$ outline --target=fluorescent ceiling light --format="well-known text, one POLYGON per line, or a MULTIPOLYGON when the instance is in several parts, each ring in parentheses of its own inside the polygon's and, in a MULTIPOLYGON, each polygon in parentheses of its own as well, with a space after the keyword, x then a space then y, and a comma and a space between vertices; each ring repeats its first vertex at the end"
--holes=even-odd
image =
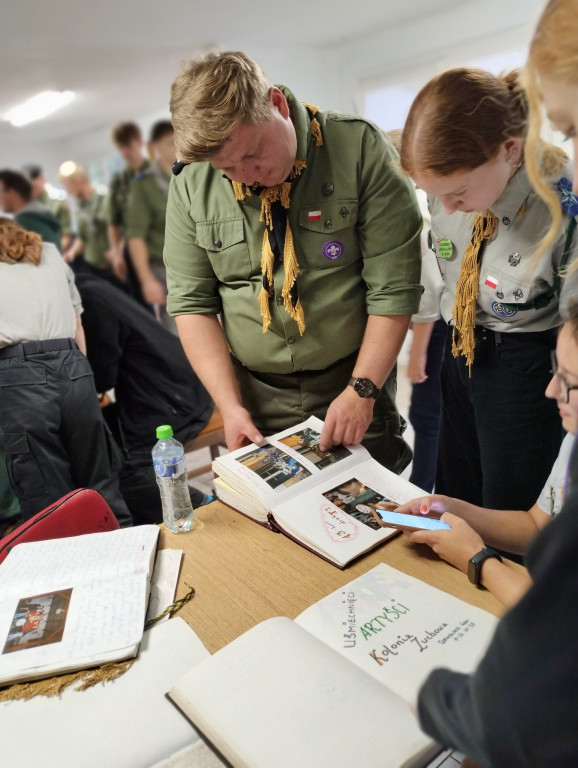
POLYGON ((75 97, 72 91, 55 92, 57 91, 45 91, 33 97, 27 101, 11 110, 4 115, 4 119, 13 125, 19 127, 43 118, 51 114, 71 101, 75 97))

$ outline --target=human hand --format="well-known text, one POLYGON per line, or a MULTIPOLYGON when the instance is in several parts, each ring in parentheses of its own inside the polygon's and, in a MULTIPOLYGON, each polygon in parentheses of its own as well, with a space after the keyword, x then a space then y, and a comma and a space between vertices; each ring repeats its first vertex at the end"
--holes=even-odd
POLYGON ((412 384, 417 384, 422 383, 427 380, 426 370, 427 356, 427 349, 423 352, 416 352, 412 346, 407 367, 407 374, 412 384))
POLYGON ((127 266, 121 249, 117 248, 111 248, 105 254, 108 262, 110 263, 114 273, 121 281, 126 280, 127 274, 127 266))
POLYGON ((221 411, 223 416, 226 443, 229 450, 233 451, 250 443, 254 443, 260 445, 264 442, 264 438, 254 425, 248 411, 240 405, 228 412, 221 411))
POLYGON ((62 257, 65 262, 69 264, 73 262, 77 255, 72 249, 68 249, 62 253, 62 257))
POLYGON ((467 573, 469 560, 486 545, 483 540, 464 520, 448 512, 442 515, 441 520, 451 526, 451 530, 421 530, 407 534, 412 543, 425 544, 431 547, 436 554, 462 572, 467 573))
POLYGON ((353 388, 348 386, 330 405, 327 411, 319 445, 320 451, 326 451, 333 445, 350 445, 360 443, 371 421, 373 414, 374 398, 360 398, 353 388))
POLYGON ((457 513, 459 506, 459 500, 443 495, 435 494, 416 498, 399 506, 396 511, 403 514, 422 515, 434 518, 438 518, 446 512, 457 513))
POLYGON ((151 276, 142 282, 141 287, 144 300, 149 304, 153 304, 166 305, 167 301, 167 295, 163 284, 153 276, 151 276))

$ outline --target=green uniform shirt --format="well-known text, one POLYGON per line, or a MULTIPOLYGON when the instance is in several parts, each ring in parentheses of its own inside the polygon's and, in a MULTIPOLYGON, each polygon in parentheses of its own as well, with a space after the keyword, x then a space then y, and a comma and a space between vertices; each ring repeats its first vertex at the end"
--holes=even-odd
MULTIPOLYGON (((510 180, 500 198, 492 205, 491 210, 498 219, 498 228, 495 237, 486 243, 482 253, 476 314, 476 324, 500 332, 528 332, 543 331, 560 325, 559 298, 556 294, 545 307, 537 309, 517 310, 515 306, 529 303, 547 292, 553 284, 564 248, 566 230, 571 219, 565 215, 557 238, 542 259, 536 263, 534 256, 538 244, 550 225, 551 217, 547 206, 532 187, 523 165, 510 180)), ((431 241, 445 285, 441 300, 441 313, 446 322, 450 322, 464 253, 471 238, 476 214, 446 213, 439 198, 429 197, 428 202, 431 214, 431 241), (451 249, 445 242, 443 249, 438 246, 442 240, 450 241, 451 249), (449 257, 443 259, 442 252, 449 257)), ((561 177, 572 177, 571 167, 567 166, 552 181, 553 187, 561 177)))
POLYGON ((126 237, 143 238, 146 243, 151 264, 163 265, 163 253, 165 234, 165 224, 167 201, 170 178, 154 163, 144 171, 136 175, 130 187, 128 199, 126 237))
POLYGON ((284 88, 297 136, 297 158, 306 159, 307 167, 292 183, 288 217, 299 265, 298 288, 307 326, 303 337, 279 301, 284 277, 282 264, 277 263, 274 275, 275 299, 271 301, 272 324, 264 335, 257 298, 262 284, 260 261, 265 223, 260 222, 261 201, 255 194, 237 202, 230 181, 208 163, 190 164, 172 180, 167 213, 165 256, 169 291, 168 309, 171 314, 221 314, 225 333, 233 354, 251 370, 283 374, 298 370, 319 370, 359 350, 369 315, 402 315, 416 313, 420 296, 420 236, 422 221, 411 183, 400 173, 396 151, 378 128, 362 118, 318 111, 324 146, 316 147, 307 110, 284 88))
POLYGON ((84 257, 87 263, 97 268, 102 269, 111 267, 105 255, 109 248, 107 229, 108 223, 108 204, 107 197, 95 191, 89 200, 78 200, 78 235, 85 243, 84 257))
POLYGON ((50 198, 47 192, 45 191, 36 199, 41 203, 49 207, 60 223, 60 233, 62 237, 71 235, 72 233, 70 213, 67 203, 65 201, 57 200, 50 198))
POLYGON ((109 188, 109 224, 117 227, 123 236, 125 232, 127 219, 129 190, 132 182, 136 176, 145 171, 151 166, 149 160, 144 160, 142 165, 136 172, 129 166, 127 166, 112 177, 109 188))

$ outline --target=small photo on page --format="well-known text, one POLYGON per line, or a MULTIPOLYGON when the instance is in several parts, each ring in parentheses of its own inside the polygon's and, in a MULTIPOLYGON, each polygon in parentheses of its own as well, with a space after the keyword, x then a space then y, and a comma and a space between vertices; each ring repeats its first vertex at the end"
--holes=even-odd
POLYGON ((370 488, 357 479, 353 478, 336 487, 323 493, 324 497, 336 507, 367 526, 375 530, 380 529, 380 525, 375 519, 372 513, 373 509, 383 509, 391 511, 400 506, 395 502, 370 488))
POLYGON ((293 458, 275 446, 267 445, 249 452, 236 460, 255 473, 274 490, 278 490, 289 487, 310 476, 311 472, 293 458))
POLYGON ((300 454, 307 460, 316 465, 317 469, 322 469, 343 459, 351 455, 351 451, 343 446, 332 446, 328 451, 320 451, 319 444, 321 436, 319 432, 308 427, 304 429, 287 436, 279 439, 279 441, 300 454))
POLYGON ((20 599, 16 608, 2 653, 5 654, 29 648, 60 642, 62 639, 72 592, 72 588, 20 599))

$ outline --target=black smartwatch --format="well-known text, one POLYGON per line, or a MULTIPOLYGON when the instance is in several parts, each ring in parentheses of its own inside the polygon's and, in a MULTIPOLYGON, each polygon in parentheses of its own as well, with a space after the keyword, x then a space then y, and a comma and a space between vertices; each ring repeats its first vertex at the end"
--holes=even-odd
POLYGON ((361 398, 377 398, 381 390, 368 378, 361 378, 351 377, 348 383, 361 398))
POLYGON ((502 563, 502 558, 497 551, 489 547, 485 547, 471 558, 468 563, 468 575, 469 581, 480 589, 484 589, 483 585, 480 583, 481 577, 481 566, 484 561, 489 558, 496 558, 502 563))

